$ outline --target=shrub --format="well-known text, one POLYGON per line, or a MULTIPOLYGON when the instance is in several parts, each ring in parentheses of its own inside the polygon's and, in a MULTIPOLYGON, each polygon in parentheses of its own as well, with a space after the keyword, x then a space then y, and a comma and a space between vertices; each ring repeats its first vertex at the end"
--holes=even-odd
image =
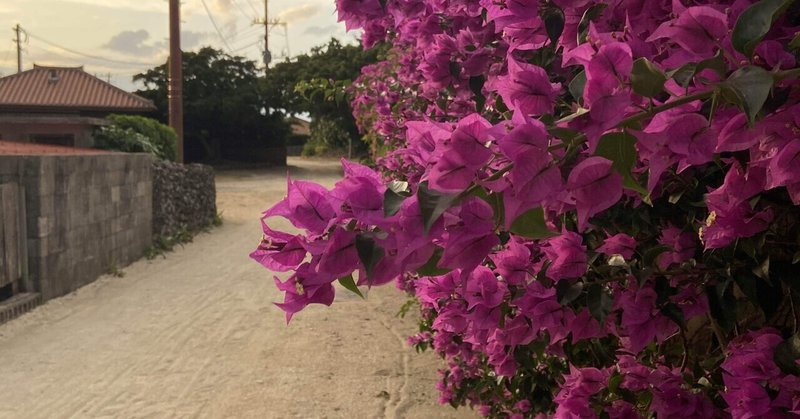
POLYGON ((441 403, 475 406, 482 415, 494 417, 623 418, 648 417, 788 417, 800 415, 800 339, 797 308, 800 272, 800 72, 797 64, 800 3, 780 0, 742 1, 454 1, 338 0, 337 11, 350 28, 362 28, 365 47, 387 37, 394 45, 385 62, 366 67, 354 85, 354 109, 362 131, 382 142, 377 170, 344 161, 344 177, 332 190, 304 181, 290 181, 287 198, 264 212, 263 241, 251 256, 269 269, 293 273, 279 284, 287 320, 310 304, 332 304, 335 281, 350 290, 393 282, 419 300, 421 313, 420 333, 409 340, 419 348, 432 347, 447 363, 438 385, 441 403), (276 232, 267 224, 274 215, 288 218, 301 233, 276 232))
POLYGON ((304 145, 302 154, 305 156, 338 155, 346 154, 351 141, 356 144, 360 141, 352 141, 351 135, 346 130, 342 128, 342 124, 327 118, 319 118, 312 121, 310 128, 311 132, 307 142, 304 145))
POLYGON ((161 159, 174 161, 176 157, 177 136, 171 128, 153 119, 138 116, 124 115, 109 115, 107 119, 111 121, 112 125, 100 128, 94 135, 96 147, 106 149, 127 152, 141 152, 150 153, 161 159))

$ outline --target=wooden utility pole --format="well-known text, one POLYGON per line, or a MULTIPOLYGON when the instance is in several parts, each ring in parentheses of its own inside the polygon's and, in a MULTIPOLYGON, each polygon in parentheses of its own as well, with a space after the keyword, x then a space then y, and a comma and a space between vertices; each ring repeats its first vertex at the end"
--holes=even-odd
POLYGON ((265 32, 264 41, 265 49, 264 56, 263 60, 265 65, 265 68, 268 67, 272 59, 271 53, 269 49, 269 23, 268 4, 268 0, 264 0, 264 20, 265 32))
POLYGON ((266 69, 272 61, 272 56, 269 47, 269 35, 270 25, 268 9, 268 0, 264 0, 264 19, 257 19, 252 23, 259 25, 263 25, 265 30, 264 39, 264 50, 263 61, 266 69))
POLYGON ((183 82, 182 59, 182 53, 180 45, 180 0, 169 0, 170 53, 169 62, 169 76, 168 91, 169 113, 169 126, 174 129, 177 135, 177 140, 176 161, 183 164, 184 158, 183 112, 182 86, 183 82))
POLYGON ((22 73, 22 39, 20 34, 24 32, 18 23, 13 29, 15 32, 16 36, 15 40, 17 49, 17 55, 18 73, 22 73))

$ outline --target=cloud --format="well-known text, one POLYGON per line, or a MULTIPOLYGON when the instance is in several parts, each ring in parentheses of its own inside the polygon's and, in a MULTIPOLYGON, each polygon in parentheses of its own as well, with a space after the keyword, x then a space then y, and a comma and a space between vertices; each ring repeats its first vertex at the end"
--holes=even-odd
POLYGON ((235 7, 232 0, 213 0, 209 6, 212 14, 220 27, 220 30, 228 37, 236 33, 238 29, 236 16, 233 11, 235 7))
POLYGON ((200 45, 204 41, 209 38, 212 34, 208 32, 182 31, 181 34, 181 46, 183 50, 190 50, 200 45))
POLYGON ((306 35, 318 36, 320 37, 330 35, 339 31, 341 25, 331 24, 332 25, 320 26, 311 26, 306 28, 302 33, 306 35))
POLYGON ((310 4, 304 4, 299 6, 286 9, 277 14, 277 18, 283 22, 294 23, 311 18, 319 11, 319 6, 310 4))
MULTIPOLYGON (((150 57, 162 55, 168 50, 168 39, 164 39, 159 41, 150 41, 150 33, 145 29, 123 31, 115 35, 102 47, 109 50, 129 56, 144 57, 150 57)), ((183 50, 189 50, 197 46, 203 41, 211 35, 207 32, 185 31, 181 31, 181 46, 183 50)))
POLYGON ((158 1, 126 0, 114 0, 112 3, 107 0, 68 0, 68 2, 119 10, 127 10, 141 12, 149 12, 166 14, 168 10, 166 3, 158 1))
POLYGON ((134 31, 123 31, 113 36, 107 44, 103 45, 103 48, 113 51, 128 55, 137 56, 149 56, 164 46, 146 43, 150 37, 149 32, 143 29, 134 31))

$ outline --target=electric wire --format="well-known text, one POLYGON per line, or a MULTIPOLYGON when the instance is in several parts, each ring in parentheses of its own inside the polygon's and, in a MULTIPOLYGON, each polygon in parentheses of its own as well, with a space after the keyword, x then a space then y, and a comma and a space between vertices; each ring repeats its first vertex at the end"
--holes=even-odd
POLYGON ((260 14, 256 8, 253 2, 255 0, 247 0, 247 3, 253 11, 253 12, 255 16, 259 16, 260 14))
POLYGON ((223 35, 216 22, 205 0, 200 0, 217 34, 225 46, 228 51, 232 50, 227 40, 223 35))
POLYGON ((254 46, 259 45, 263 42, 263 39, 258 39, 256 41, 246 45, 237 48, 230 51, 232 53, 238 52, 249 48, 254 46))
POLYGON ((248 14, 241 5, 238 0, 232 0, 233 4, 246 19, 254 19, 254 17, 249 15, 248 14))
POLYGON ((43 38, 33 34, 27 30, 24 31, 28 37, 50 46, 72 54, 92 59, 121 65, 140 66, 154 67, 160 65, 151 63, 118 60, 85 53, 71 48, 66 47, 43 38))

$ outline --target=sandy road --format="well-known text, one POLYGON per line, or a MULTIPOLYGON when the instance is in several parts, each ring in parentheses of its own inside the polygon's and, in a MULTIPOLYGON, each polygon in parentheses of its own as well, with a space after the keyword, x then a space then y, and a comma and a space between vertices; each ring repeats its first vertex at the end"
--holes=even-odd
MULTIPOLYGON (((247 258, 260 236, 257 219, 261 210, 285 194, 285 171, 218 173, 218 202, 226 224, 161 259, 138 262, 124 269, 125 277, 104 277, 70 295, 49 302, 0 328, 0 418, 406 418, 446 418, 475 417, 471 412, 437 405, 434 384, 440 361, 430 353, 418 355, 404 344, 405 336, 414 330, 413 320, 399 321, 393 317, 405 299, 391 286, 372 290, 366 302, 340 291, 332 308, 312 307, 297 315, 288 328, 280 311, 270 303, 279 298, 268 272, 247 258)), ((291 160, 293 177, 316 179, 330 187, 340 175, 336 163, 291 160)))

